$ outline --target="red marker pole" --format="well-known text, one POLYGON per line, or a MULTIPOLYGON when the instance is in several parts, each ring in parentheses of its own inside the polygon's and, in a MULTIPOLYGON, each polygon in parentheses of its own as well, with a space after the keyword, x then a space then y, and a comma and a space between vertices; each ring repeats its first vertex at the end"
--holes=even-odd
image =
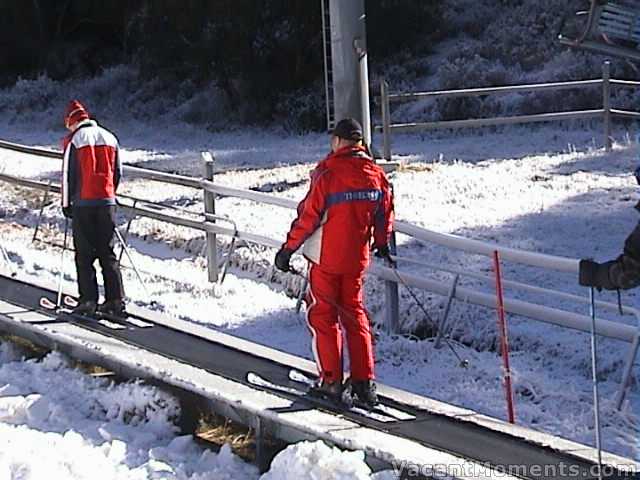
POLYGON ((496 280, 496 291, 497 309, 498 327, 500 334, 500 348, 503 361, 503 381, 505 392, 507 405, 508 421, 513 424, 515 423, 514 399, 513 394, 509 356, 509 350, 507 328, 504 306, 504 301, 501 272, 499 256, 498 251, 494 251, 494 269, 496 280))

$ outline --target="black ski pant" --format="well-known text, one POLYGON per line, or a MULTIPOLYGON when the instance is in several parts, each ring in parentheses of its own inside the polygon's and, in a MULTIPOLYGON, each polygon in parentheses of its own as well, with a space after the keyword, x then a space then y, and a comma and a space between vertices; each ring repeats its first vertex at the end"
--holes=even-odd
POLYGON ((124 300, 124 294, 122 278, 119 263, 114 251, 116 206, 78 207, 73 207, 73 240, 75 251, 75 261, 78 281, 80 301, 98 301, 98 286, 94 264, 97 259, 102 270, 105 294, 105 300, 124 300))

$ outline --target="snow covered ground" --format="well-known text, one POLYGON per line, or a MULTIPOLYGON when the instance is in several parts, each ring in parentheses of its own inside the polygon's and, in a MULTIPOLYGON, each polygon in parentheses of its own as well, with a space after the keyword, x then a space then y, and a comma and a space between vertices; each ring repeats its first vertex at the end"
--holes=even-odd
POLYGON ((77 479, 138 479, 155 478, 204 480, 209 478, 232 479, 242 475, 246 478, 258 478, 257 470, 233 455, 227 446, 218 454, 203 450, 195 444, 190 436, 178 436, 174 422, 180 408, 174 399, 154 388, 133 383, 114 385, 103 379, 93 378, 69 366, 62 354, 50 353, 42 361, 22 359, 19 351, 4 342, 0 346, 0 479, 15 479, 70 478, 77 479))
POLYGON ((20 351, 10 343, 0 343, 0 478, 13 480, 74 479, 106 480, 110 479, 221 480, 243 479, 284 480, 307 478, 310 473, 319 479, 365 480, 391 480, 390 471, 372 475, 359 452, 343 452, 319 442, 298 444, 280 453, 267 473, 261 476, 255 467, 244 462, 232 453, 229 445, 224 445, 217 454, 196 444, 190 435, 179 436, 174 423, 180 411, 176 400, 152 387, 131 383, 115 385, 108 380, 92 377, 70 366, 68 359, 57 353, 50 353, 41 360, 33 359, 25 360, 20 351))
MULTIPOLYGON (((600 133, 550 126, 481 134, 467 132, 454 137, 396 137, 394 151, 410 161, 405 169, 394 174, 397 217, 428 228, 496 242, 501 245, 572 257, 612 258, 620 252, 623 240, 638 219, 633 207, 639 196, 631 173, 637 162, 638 146, 620 130, 614 152, 608 155, 594 148, 600 133)), ((284 294, 297 280, 273 273, 269 266, 274 252, 241 247, 226 282, 215 291, 207 284, 201 237, 183 229, 141 219, 133 223, 132 245, 136 262, 145 272, 153 296, 166 312, 310 359, 309 339, 303 316, 294 312, 295 300, 284 294)), ((122 126, 120 135, 128 162, 169 171, 197 174, 201 171, 198 151, 211 149, 218 161, 217 183, 273 191, 277 195, 299 200, 305 193, 307 175, 313 163, 327 151, 327 137, 319 134, 285 138, 280 132, 258 131, 191 135, 189 141, 177 140, 184 130, 166 131, 163 147, 154 146, 156 136, 122 126)), ((499 358, 495 355, 495 311, 455 302, 450 316, 455 325, 456 349, 472 363, 469 370, 460 369, 448 348, 435 349, 431 341, 387 335, 379 330, 376 346, 378 375, 382 382, 504 419, 505 415, 499 358)), ((517 397, 517 422, 588 444, 593 444, 589 342, 587 335, 510 316, 510 332, 517 397)), ((640 393, 637 366, 634 383, 623 412, 615 412, 614 401, 628 344, 601 339, 599 352, 605 449, 640 460, 640 393)), ((0 206, 2 241, 14 261, 26 272, 53 280, 58 270, 59 251, 41 243, 30 244, 39 197, 1 185, 0 206)), ((233 217, 242 229, 282 239, 294 213, 228 197, 217 202, 217 212, 233 217)), ((488 258, 446 250, 400 237, 400 255, 485 273, 491 268, 488 258)), ((123 193, 199 210, 201 193, 132 179, 123 185, 123 193)), ((1 151, 0 171, 39 179, 57 179, 59 162, 1 151)), ((504 277, 587 295, 574 277, 506 263, 504 277)), ((35 132, 22 125, 4 125, 0 138, 48 146, 58 143, 52 132, 35 132)), ((383 286, 373 278, 367 282, 368 305, 376 321, 382 320, 383 286)), ((406 327, 415 326, 425 319, 406 291, 401 289, 401 313, 406 327)), ((62 223, 56 203, 46 208, 44 237, 61 241, 62 223)), ((125 273, 128 294, 134 302, 149 303, 130 270, 125 273)), ((444 303, 441 297, 419 292, 435 319, 441 315, 444 303)), ((451 276, 401 264, 411 272, 444 279, 451 276)), ((625 302, 640 308, 636 292, 624 293, 625 302)), ((66 279, 72 285, 75 278, 69 254, 66 279)), ((507 295, 533 300, 531 295, 507 291, 507 295)), ((491 290, 468 279, 461 284, 491 290)), ((611 318, 634 325, 632 317, 611 318)), ((535 299, 553 305, 551 298, 535 299)), ((573 306, 579 311, 586 313, 586 306, 573 306)))

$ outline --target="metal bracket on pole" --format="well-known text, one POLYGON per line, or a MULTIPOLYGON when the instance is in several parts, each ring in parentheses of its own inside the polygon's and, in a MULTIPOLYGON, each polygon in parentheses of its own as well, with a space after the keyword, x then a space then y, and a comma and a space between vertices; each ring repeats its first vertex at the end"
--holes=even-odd
POLYGON ((619 392, 616 401, 616 409, 621 410, 626 394, 626 392, 630 384, 633 367, 640 349, 640 332, 635 337, 630 348, 629 355, 623 373, 619 392))
MULTIPOLYGON (((219 273, 217 283, 217 285, 221 285, 226 277, 229 266, 231 262, 232 256, 235 251, 238 237, 238 231, 237 224, 232 220, 226 217, 209 213, 205 213, 205 220, 214 223, 217 221, 228 222, 232 227, 233 233, 227 254, 224 259, 220 263, 216 265, 219 273)), ((217 250, 216 255, 217 257, 217 250)))
POLYGON ((435 348, 440 348, 441 341, 446 329, 446 326, 452 302, 455 297, 457 286, 459 279, 460 275, 456 274, 451 285, 448 295, 447 302, 441 321, 438 327, 436 335, 435 348))
MULTIPOLYGON (((209 282, 215 283, 218 281, 219 271, 217 257, 217 253, 216 234, 207 232, 206 237, 207 260, 208 278, 209 282)), ((206 179, 212 182, 214 178, 214 165, 215 161, 210 152, 202 152, 201 155, 204 162, 204 174, 206 179)), ((203 191, 204 199, 204 206, 205 218, 207 214, 215 215, 215 193, 205 190, 203 191)), ((207 220, 215 223, 215 219, 207 220)))

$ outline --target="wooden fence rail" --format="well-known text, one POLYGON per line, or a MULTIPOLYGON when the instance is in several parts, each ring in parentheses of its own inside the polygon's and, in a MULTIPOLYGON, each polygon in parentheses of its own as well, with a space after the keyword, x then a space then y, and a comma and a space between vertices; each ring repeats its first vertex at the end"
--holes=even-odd
POLYGON ((392 156, 391 149, 392 133, 428 131, 442 129, 479 128, 483 127, 572 120, 582 120, 603 117, 603 144, 606 151, 610 151, 612 146, 611 133, 611 122, 612 118, 640 119, 640 112, 629 111, 611 108, 611 86, 634 88, 640 86, 640 82, 628 80, 610 79, 610 65, 608 61, 603 63, 601 79, 506 86, 405 93, 389 93, 389 86, 383 78, 380 85, 381 115, 381 124, 374 127, 375 131, 382 132, 383 157, 390 162, 392 156), (544 113, 538 114, 500 117, 408 123, 392 123, 390 104, 430 99, 457 98, 492 95, 519 94, 544 91, 574 89, 591 87, 601 87, 602 109, 544 113))

